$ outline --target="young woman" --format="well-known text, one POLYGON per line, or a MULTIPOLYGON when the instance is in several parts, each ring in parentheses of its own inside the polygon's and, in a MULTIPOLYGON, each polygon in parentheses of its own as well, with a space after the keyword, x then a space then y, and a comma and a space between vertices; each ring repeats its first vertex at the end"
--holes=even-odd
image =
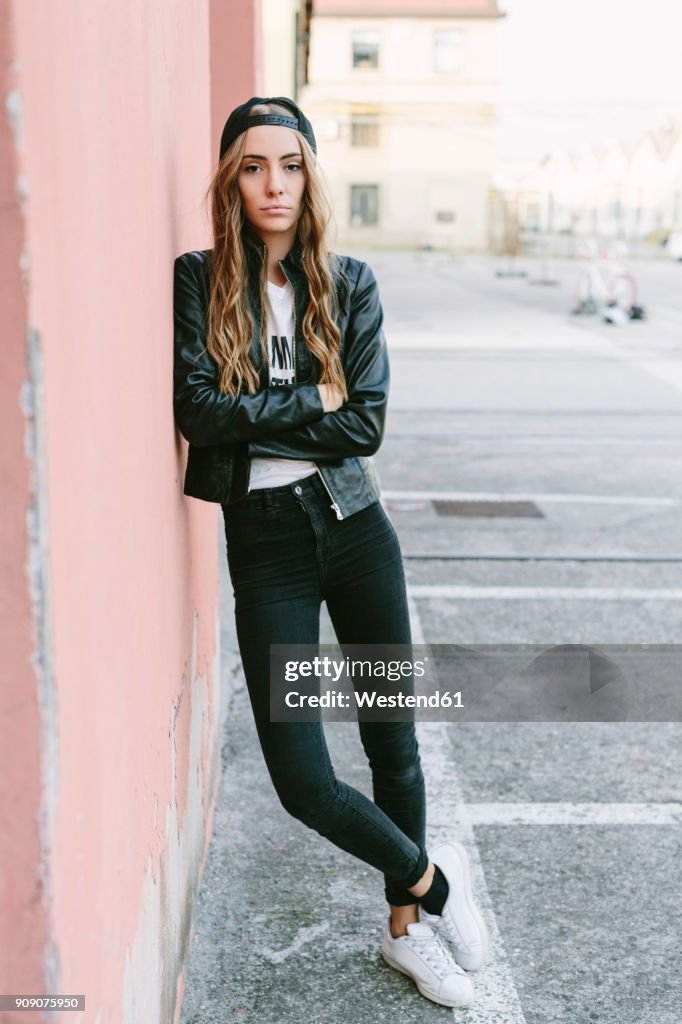
POLYGON ((371 768, 374 801, 335 777, 320 722, 274 722, 270 721, 269 644, 319 644, 320 606, 325 601, 340 644, 411 644, 404 574, 397 536, 382 507, 378 487, 368 459, 381 446, 389 382, 389 369, 377 284, 369 266, 354 258, 329 254, 324 240, 330 213, 317 161, 312 125, 292 100, 254 98, 231 112, 221 138, 220 159, 209 190, 214 242, 212 250, 184 253, 175 263, 174 411, 178 427, 189 443, 184 494, 222 504, 241 658, 262 751, 277 794, 288 812, 335 844, 382 872, 390 913, 381 943, 385 961, 414 979, 423 995, 446 1006, 468 1006, 474 990, 465 970, 478 970, 487 955, 487 932, 473 901, 465 850, 454 842, 426 852, 424 783, 413 722, 360 723, 361 740, 371 768))

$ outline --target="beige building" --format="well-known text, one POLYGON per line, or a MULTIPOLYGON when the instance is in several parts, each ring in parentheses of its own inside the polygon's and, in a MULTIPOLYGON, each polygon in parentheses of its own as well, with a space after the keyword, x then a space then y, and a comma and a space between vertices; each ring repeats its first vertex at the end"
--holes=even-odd
POLYGON ((310 21, 312 9, 312 0, 261 0, 261 13, 263 56, 263 96, 287 96, 295 98, 306 77, 310 21))
POLYGON ((499 9, 494 0, 314 0, 307 83, 300 91, 300 102, 316 128, 321 162, 332 192, 338 231, 337 246, 432 247, 462 251, 486 248, 488 199, 496 160, 496 140, 499 9))

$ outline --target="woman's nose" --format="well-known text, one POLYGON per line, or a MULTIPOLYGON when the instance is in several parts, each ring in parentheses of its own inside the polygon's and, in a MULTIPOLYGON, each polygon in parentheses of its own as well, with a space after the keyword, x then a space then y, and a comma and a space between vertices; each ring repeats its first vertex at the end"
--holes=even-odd
POLYGON ((281 175, 279 171, 271 172, 267 181, 267 190, 271 193, 279 193, 283 191, 281 175))

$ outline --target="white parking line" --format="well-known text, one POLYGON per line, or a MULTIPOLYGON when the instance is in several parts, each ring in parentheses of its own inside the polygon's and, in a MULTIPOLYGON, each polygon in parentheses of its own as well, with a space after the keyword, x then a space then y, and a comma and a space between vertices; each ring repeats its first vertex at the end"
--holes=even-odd
POLYGON ((436 585, 411 585, 410 590, 413 597, 423 599, 472 600, 543 600, 636 601, 652 600, 669 601, 678 601, 682 599, 682 588, 583 587, 503 586, 436 585))
MULTIPOLYGON (((471 1024, 526 1024, 520 1002, 497 923, 477 848, 471 823, 460 818, 453 830, 453 819, 462 802, 462 795, 449 750, 449 734, 445 723, 419 723, 418 732, 421 759, 424 765, 428 800, 429 840, 436 843, 455 836, 466 846, 469 853, 472 879, 477 901, 488 926, 491 946, 488 964, 474 976, 476 991, 474 1004, 469 1010, 453 1010, 453 1019, 471 1024)), ((417 605, 411 596, 412 588, 408 588, 408 594, 413 644, 424 644, 425 640, 417 605)))
POLYGON ((635 495, 605 495, 546 493, 503 493, 479 492, 415 490, 386 490, 381 493, 384 500, 407 501, 421 500, 486 501, 532 501, 544 503, 553 503, 576 504, 581 503, 598 504, 673 507, 680 503, 677 499, 669 497, 658 497, 635 495))
POLYGON ((455 810, 455 820, 474 825, 673 825, 682 823, 682 803, 474 803, 459 805, 455 810))

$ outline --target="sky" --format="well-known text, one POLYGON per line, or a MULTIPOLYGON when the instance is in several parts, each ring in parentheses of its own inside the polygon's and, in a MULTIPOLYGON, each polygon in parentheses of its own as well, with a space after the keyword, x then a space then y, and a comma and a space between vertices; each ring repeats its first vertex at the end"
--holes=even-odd
POLYGON ((597 142, 605 138, 630 136, 661 121, 668 112, 682 112, 682 4, 677 0, 499 0, 500 9, 508 13, 501 23, 502 42, 500 156, 507 160, 537 159, 552 149, 571 148, 583 142, 597 142))

